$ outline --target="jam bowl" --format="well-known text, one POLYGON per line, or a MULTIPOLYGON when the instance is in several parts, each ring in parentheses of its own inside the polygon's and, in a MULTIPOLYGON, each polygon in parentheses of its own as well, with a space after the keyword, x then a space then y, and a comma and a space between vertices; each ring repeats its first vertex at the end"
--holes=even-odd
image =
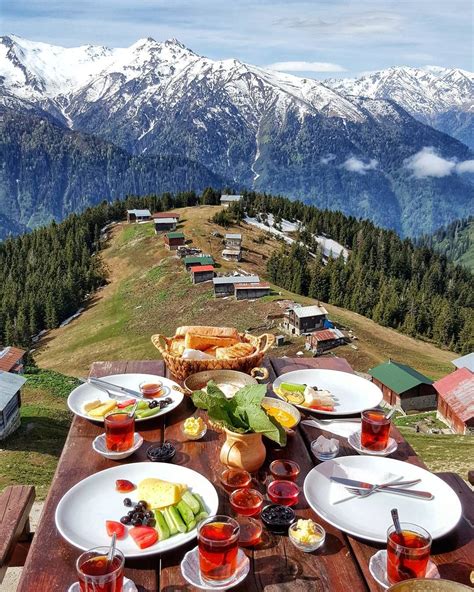
POLYGON ((268 531, 277 534, 286 534, 291 524, 295 521, 296 517, 294 510, 291 508, 286 506, 275 504, 272 504, 265 506, 261 513, 261 519, 268 531))
POLYGON ((324 528, 318 524, 311 521, 313 527, 315 532, 314 534, 316 540, 312 541, 303 541, 298 538, 298 530, 300 522, 306 522, 298 520, 291 525, 288 530, 288 534, 289 538, 295 547, 304 552, 313 552, 324 544, 326 534, 324 528))

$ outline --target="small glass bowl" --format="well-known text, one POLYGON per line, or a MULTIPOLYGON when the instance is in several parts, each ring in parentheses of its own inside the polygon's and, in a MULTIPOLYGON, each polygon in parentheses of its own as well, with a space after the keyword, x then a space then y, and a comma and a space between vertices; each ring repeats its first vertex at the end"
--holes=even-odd
POLYGON ((199 440, 203 438, 207 432, 207 427, 206 423, 203 423, 203 427, 201 431, 197 434, 195 435, 191 435, 186 432, 184 428, 184 422, 181 427, 182 432, 184 436, 185 436, 187 440, 195 441, 199 440))
POLYGON ((164 396, 166 392, 164 388, 162 383, 158 381, 154 382, 148 381, 144 381, 139 384, 139 390, 143 396, 150 399, 157 398, 164 396))
POLYGON ((265 506, 261 513, 261 519, 267 530, 276 534, 286 534, 290 525, 295 521, 296 517, 294 510, 289 507, 276 504, 272 504, 265 506))
POLYGON ((263 529, 262 523, 258 520, 251 517, 237 516, 236 519, 240 526, 239 541, 239 546, 244 547, 253 547, 257 545, 261 542, 261 537, 263 529))
POLYGON ((322 461, 331 460, 335 458, 338 455, 340 446, 338 441, 337 446, 335 451, 327 452, 322 452, 317 448, 316 444, 317 440, 315 440, 311 442, 311 449, 314 455, 317 459, 322 461))
POLYGON ((312 552, 316 550, 324 544, 325 540, 326 533, 323 527, 315 523, 316 529, 321 536, 322 537, 313 543, 303 543, 294 538, 294 534, 297 529, 297 520, 289 527, 288 532, 289 538, 295 547, 302 551, 307 553, 312 552))
POLYGON ((147 450, 147 456, 150 461, 155 462, 170 462, 176 454, 176 448, 172 444, 168 442, 164 442, 163 444, 155 444, 150 446, 147 450))
POLYGON ((241 516, 255 516, 260 514, 264 499, 262 494, 258 490, 242 488, 234 491, 229 495, 229 500, 232 510, 237 514, 241 516))
POLYGON ((297 478, 300 472, 300 466, 295 461, 283 459, 277 459, 270 464, 269 469, 272 476, 275 480, 282 480, 296 481, 297 478))
POLYGON ((247 488, 251 486, 252 478, 249 472, 243 469, 227 467, 220 473, 219 478, 222 485, 225 490, 230 494, 236 489, 247 488), (235 482, 238 478, 239 480, 238 484, 235 484, 235 482))
POLYGON ((293 481, 285 480, 273 480, 267 487, 267 495, 274 504, 288 506, 292 506, 298 503, 298 500, 300 489, 293 481))

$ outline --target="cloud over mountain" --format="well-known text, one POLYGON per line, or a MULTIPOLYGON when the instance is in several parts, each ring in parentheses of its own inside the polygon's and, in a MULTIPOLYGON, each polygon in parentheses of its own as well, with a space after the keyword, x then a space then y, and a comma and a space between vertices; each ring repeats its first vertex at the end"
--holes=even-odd
POLYGON ((467 160, 459 162, 455 159, 451 158, 444 158, 438 154, 436 150, 432 147, 424 147, 424 148, 404 161, 404 165, 407 169, 411 170, 414 177, 418 178, 435 177, 440 178, 445 177, 454 173, 474 173, 474 160, 467 160))
POLYGON ((348 171, 363 174, 370 170, 376 170, 378 162, 376 159, 370 159, 367 163, 356 157, 348 157, 341 166, 348 171))

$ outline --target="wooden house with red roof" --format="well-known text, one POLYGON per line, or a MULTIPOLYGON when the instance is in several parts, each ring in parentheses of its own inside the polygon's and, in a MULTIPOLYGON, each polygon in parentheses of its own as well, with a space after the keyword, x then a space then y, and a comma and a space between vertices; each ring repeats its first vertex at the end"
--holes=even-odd
POLYGON ((198 265, 190 267, 190 271, 192 278, 193 285, 195 284, 213 280, 214 276, 214 265, 198 265))
POLYGON ((9 346, 0 351, 0 371, 9 372, 19 374, 23 373, 24 365, 24 357, 26 353, 25 350, 11 346, 9 346))
POLYGON ((457 434, 464 434, 474 431, 474 373, 467 368, 462 367, 452 373, 440 379, 434 383, 434 387, 438 393, 438 404, 437 413, 440 419, 444 420, 457 434))

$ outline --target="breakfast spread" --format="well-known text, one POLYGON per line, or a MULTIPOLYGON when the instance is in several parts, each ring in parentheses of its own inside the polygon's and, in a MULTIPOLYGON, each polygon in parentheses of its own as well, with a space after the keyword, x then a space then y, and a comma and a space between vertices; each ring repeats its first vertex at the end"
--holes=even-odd
POLYGON ((119 522, 111 520, 106 520, 105 527, 109 537, 116 533, 118 540, 127 537, 127 527, 130 527, 128 533, 140 549, 144 549, 154 544, 158 541, 164 540, 179 533, 186 533, 194 529, 199 521, 207 517, 208 513, 201 497, 197 493, 192 493, 186 484, 169 482, 161 479, 151 477, 142 480, 136 485, 125 479, 117 480, 115 488, 120 493, 136 492, 139 501, 135 503, 128 497, 123 498, 123 505, 130 510, 120 518, 119 522))
POLYGON ((283 399, 288 402, 315 410, 328 411, 334 411, 335 407, 335 398, 330 391, 323 389, 319 389, 315 386, 312 387, 304 384, 295 384, 283 382, 278 387, 274 387, 275 393, 283 399))

